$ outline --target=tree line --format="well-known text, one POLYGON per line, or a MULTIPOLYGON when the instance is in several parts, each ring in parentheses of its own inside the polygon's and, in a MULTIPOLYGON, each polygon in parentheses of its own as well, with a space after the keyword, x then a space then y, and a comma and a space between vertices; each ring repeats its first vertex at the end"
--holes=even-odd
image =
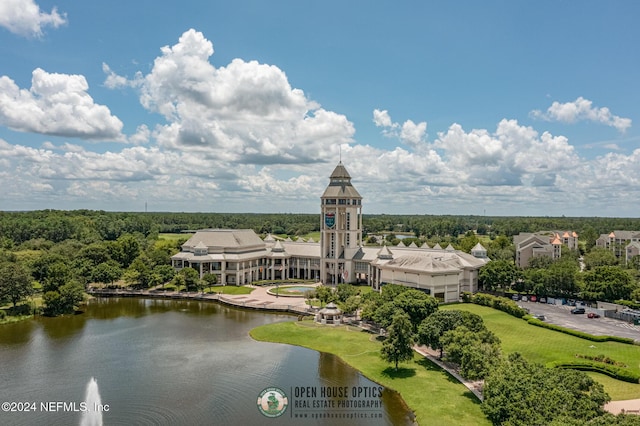
MULTIPOLYGON (((63 211, 58 209, 20 212, 0 212, 0 247, 9 248, 38 237, 56 243, 71 239, 83 241, 100 239, 112 241, 125 234, 140 233, 147 236, 157 233, 174 233, 207 228, 253 229, 258 234, 272 233, 293 236, 319 231, 321 223, 319 214, 275 213, 268 214, 238 213, 125 212, 113 212, 86 210, 63 211)), ((363 230, 365 234, 407 233, 419 238, 449 237, 456 238, 464 235, 469 231, 494 238, 501 235, 509 238, 521 232, 533 232, 556 229, 576 230, 589 249, 600 235, 615 230, 640 230, 640 218, 560 217, 516 217, 453 215, 403 215, 363 214, 363 230)))
POLYGON ((482 289, 490 291, 512 291, 526 294, 562 298, 579 298, 589 301, 601 301, 614 302, 637 306, 640 299, 640 259, 634 259, 628 264, 623 260, 617 258, 610 250, 594 247, 579 259, 579 253, 571 250, 563 250, 561 258, 554 260, 545 256, 537 256, 530 259, 527 268, 522 269, 517 267, 512 260, 504 259, 493 260, 482 267, 479 272, 479 283, 482 289))

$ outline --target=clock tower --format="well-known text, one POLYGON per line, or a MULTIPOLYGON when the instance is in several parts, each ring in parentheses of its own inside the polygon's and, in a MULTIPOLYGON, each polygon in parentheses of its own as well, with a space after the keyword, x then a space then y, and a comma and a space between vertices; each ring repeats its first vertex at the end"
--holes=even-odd
POLYGON ((358 251, 362 241, 362 198, 355 188, 351 185, 351 177, 340 161, 330 176, 330 182, 321 197, 321 237, 320 241, 321 251, 320 277, 325 285, 335 285, 345 282, 352 282, 354 278, 353 258, 358 251))

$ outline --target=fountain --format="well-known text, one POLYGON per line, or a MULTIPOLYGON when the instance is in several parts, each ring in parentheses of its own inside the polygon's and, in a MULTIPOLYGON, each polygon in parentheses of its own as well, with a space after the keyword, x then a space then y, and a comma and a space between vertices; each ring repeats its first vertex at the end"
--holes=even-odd
POLYGON ((80 426, 103 426, 102 411, 102 405, 97 382, 93 376, 88 383, 86 389, 85 399, 86 407, 86 411, 83 411, 80 423, 80 426))

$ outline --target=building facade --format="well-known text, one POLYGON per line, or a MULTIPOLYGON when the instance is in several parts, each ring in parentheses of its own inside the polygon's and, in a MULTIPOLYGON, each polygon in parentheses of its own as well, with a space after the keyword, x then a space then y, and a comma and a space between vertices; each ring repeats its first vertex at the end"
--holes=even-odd
POLYGON ((377 246, 362 246, 362 198, 351 182, 351 176, 340 162, 331 175, 329 184, 321 197, 321 242, 280 240, 269 235, 263 240, 252 230, 209 229, 197 231, 182 247, 181 251, 172 257, 172 266, 178 270, 187 267, 195 268, 201 277, 208 273, 216 274, 220 285, 243 285, 262 280, 300 279, 321 281, 328 286, 346 283, 367 284, 378 290, 385 284, 397 284, 422 290, 445 302, 457 301, 462 291, 476 292, 478 288, 478 269, 488 261, 485 248, 478 244, 472 251, 474 255, 455 250, 450 246, 444 249, 439 246, 432 248, 425 244, 421 248, 413 244, 408 247, 401 243, 397 247, 377 246))
POLYGON ((560 258, 562 254, 562 245, 572 250, 579 250, 578 235, 575 231, 545 231, 547 232, 527 233, 521 233, 513 237, 516 254, 516 265, 522 268, 528 267, 530 259, 537 256, 543 256, 556 260, 560 258))
POLYGON ((596 241, 596 247, 603 248, 612 251, 617 258, 621 258, 628 262, 636 255, 637 247, 635 246, 640 245, 640 231, 633 231, 615 230, 608 234, 601 234, 599 238, 596 241))

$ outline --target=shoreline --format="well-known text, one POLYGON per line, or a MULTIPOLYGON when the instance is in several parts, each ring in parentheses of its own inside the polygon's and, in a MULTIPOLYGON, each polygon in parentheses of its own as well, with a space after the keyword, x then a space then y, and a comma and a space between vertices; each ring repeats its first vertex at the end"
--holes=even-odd
POLYGON ((94 289, 86 292, 93 297, 140 297, 154 299, 183 300, 193 300, 217 302, 229 306, 249 309, 289 313, 295 315, 315 315, 313 308, 294 303, 289 303, 283 304, 260 298, 252 297, 252 293, 245 295, 223 295, 220 293, 212 293, 163 291, 133 290, 94 289))

